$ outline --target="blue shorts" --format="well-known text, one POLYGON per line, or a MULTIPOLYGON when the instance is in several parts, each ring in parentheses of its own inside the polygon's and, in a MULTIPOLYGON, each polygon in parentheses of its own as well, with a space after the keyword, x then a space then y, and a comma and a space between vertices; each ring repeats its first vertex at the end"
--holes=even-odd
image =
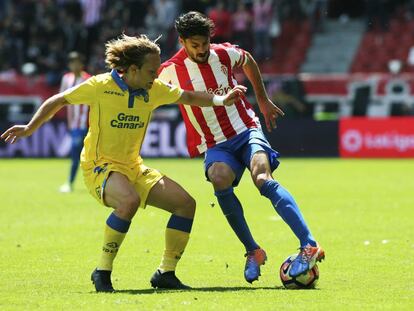
POLYGON ((232 186, 237 186, 239 183, 246 167, 250 170, 250 163, 254 154, 260 151, 265 152, 268 156, 272 173, 278 166, 280 162, 276 159, 279 157, 279 153, 271 148, 269 143, 260 129, 253 128, 255 129, 250 129, 234 137, 207 150, 205 154, 204 167, 207 180, 209 180, 207 172, 211 165, 216 162, 223 162, 231 167, 236 176, 232 186))

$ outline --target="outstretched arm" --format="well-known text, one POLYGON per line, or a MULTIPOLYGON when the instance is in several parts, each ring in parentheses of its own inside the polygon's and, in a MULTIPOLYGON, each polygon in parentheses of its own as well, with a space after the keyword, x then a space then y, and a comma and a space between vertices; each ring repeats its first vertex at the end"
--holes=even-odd
POLYGON ((12 144, 22 137, 29 136, 35 131, 65 105, 68 104, 62 92, 47 99, 40 107, 34 115, 29 123, 25 125, 16 125, 12 127, 7 130, 1 135, 1 139, 5 139, 5 142, 9 142, 12 144))
POLYGON ((253 87, 259 107, 259 108, 265 119, 266 127, 269 132, 274 128, 276 128, 276 118, 279 116, 283 116, 284 112, 272 102, 269 98, 263 83, 262 77, 258 66, 256 62, 253 58, 250 53, 246 52, 247 61, 245 65, 243 66, 243 70, 253 87))
POLYGON ((182 104, 202 107, 217 106, 221 106, 225 105, 228 106, 234 104, 246 91, 246 87, 239 85, 234 87, 230 92, 223 96, 213 95, 208 93, 202 92, 184 91, 181 96, 177 102, 182 104))

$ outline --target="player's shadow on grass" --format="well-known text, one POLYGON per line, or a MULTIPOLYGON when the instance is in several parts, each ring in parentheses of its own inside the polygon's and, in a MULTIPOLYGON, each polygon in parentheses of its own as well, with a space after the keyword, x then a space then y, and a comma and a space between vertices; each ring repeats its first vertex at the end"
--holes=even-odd
POLYGON ((238 286, 240 287, 194 287, 190 289, 184 290, 180 290, 158 289, 134 289, 118 290, 114 293, 122 293, 135 295, 161 293, 186 292, 234 292, 243 291, 266 290, 280 290, 284 288, 282 286, 268 287, 244 287, 238 286))

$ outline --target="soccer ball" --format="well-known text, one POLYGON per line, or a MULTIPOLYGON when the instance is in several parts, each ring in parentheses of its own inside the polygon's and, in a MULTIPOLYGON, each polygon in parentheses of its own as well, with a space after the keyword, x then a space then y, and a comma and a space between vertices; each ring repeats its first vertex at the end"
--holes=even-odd
POLYGON ((290 267, 291 262, 297 257, 297 253, 288 257, 282 264, 280 268, 280 277, 281 281, 285 287, 285 288, 290 289, 310 289, 315 287, 317 282, 319 278, 319 272, 318 268, 316 264, 312 269, 307 272, 296 277, 292 277, 289 275, 290 267))

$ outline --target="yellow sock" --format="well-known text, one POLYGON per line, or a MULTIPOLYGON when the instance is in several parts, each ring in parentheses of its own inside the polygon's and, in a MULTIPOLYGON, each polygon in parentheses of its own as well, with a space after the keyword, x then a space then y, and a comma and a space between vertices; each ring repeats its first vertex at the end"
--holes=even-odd
POLYGON ((99 270, 108 270, 112 271, 113 262, 122 243, 127 233, 118 232, 107 225, 106 224, 104 234, 104 240, 100 262, 97 268, 99 270))
POLYGON ((189 233, 187 232, 169 228, 167 226, 165 233, 165 248, 164 252, 159 268, 162 272, 170 271, 174 271, 179 260, 184 251, 189 239, 189 233))

